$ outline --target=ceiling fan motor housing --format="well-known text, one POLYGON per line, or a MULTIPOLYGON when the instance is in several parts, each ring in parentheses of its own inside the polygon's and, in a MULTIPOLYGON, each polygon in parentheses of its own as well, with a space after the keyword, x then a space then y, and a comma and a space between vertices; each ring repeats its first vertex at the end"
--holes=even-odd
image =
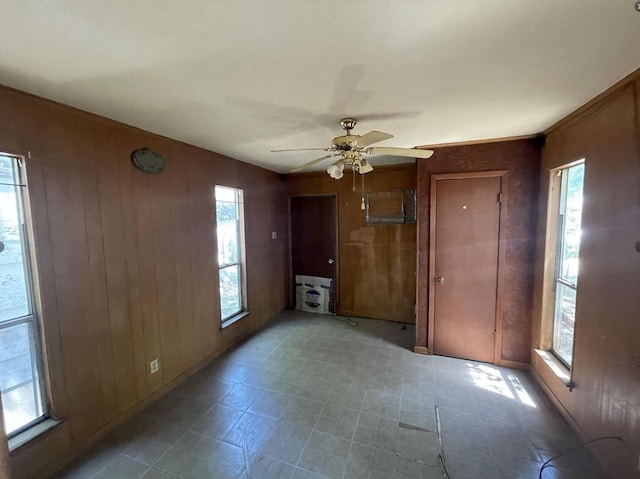
POLYGON ((357 141, 360 135, 346 135, 337 137, 332 140, 332 149, 343 151, 350 151, 358 148, 357 141))

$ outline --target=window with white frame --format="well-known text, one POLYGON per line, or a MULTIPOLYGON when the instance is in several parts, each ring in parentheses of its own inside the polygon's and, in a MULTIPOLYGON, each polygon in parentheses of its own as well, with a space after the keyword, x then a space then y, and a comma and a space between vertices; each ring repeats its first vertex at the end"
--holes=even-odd
POLYGON ((13 437, 46 417, 46 409, 42 382, 40 350, 38 326, 34 305, 31 258, 25 218, 25 201, 26 189, 24 166, 20 158, 0 154, 0 392, 2 397, 5 427, 9 437, 13 437))
POLYGON ((223 325, 227 322, 246 310, 246 297, 244 255, 244 236, 243 191, 239 189, 221 186, 215 186, 217 237, 219 273, 221 318, 223 325))
POLYGON ((568 166, 552 170, 552 191, 556 196, 552 200, 552 204, 557 205, 551 213, 557 216, 555 224, 556 229, 555 248, 555 271, 553 283, 553 292, 554 301, 553 306, 552 351, 567 367, 572 367, 576 302, 578 286, 579 266, 579 256, 581 236, 581 223, 583 200, 583 186, 585 167, 583 160, 568 166))

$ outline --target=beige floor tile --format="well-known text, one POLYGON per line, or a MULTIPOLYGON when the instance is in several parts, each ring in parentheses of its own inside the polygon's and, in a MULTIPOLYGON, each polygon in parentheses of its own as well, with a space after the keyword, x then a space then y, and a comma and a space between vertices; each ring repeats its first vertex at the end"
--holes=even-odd
MULTIPOLYGON (((438 459, 435 406, 439 408, 445 456, 452 479, 511 479, 536 477, 541 463, 549 457, 572 449, 579 441, 527 371, 516 371, 472 361, 413 353, 414 329, 409 325, 356 318, 357 328, 329 316, 286 310, 238 348, 218 358, 152 406, 117 429, 88 454, 55 476, 60 479, 192 479, 229 478, 276 479, 440 479, 444 478, 438 459)), ((596 463, 585 449, 557 461, 550 477, 559 478, 604 479, 596 463)))

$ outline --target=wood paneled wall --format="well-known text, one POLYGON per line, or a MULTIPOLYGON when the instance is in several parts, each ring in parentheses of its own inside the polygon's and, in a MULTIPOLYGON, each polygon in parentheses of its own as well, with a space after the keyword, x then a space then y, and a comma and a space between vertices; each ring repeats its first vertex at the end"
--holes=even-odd
MULTIPOLYGON (((416 224, 366 226, 365 221, 365 211, 360 209, 362 195, 360 174, 356 179, 356 192, 352 191, 352 181, 351 172, 347 172, 341 180, 333 180, 326 172, 288 175, 285 183, 289 195, 326 194, 337 194, 338 201, 338 314, 412 323, 415 319, 416 224)), ((415 188, 415 164, 390 167, 379 167, 365 176, 365 191, 378 192, 415 188)))
POLYGON ((53 416, 64 422, 45 436, 11 453, 15 477, 36 478, 54 468, 128 411, 223 350, 241 336, 250 333, 287 305, 287 199, 282 182, 275 173, 16 91, 0 87, 0 151, 31 157, 26 159, 30 206, 37 258, 40 310, 43 323, 53 416), (245 202, 248 305, 253 314, 220 332, 214 194, 214 184, 243 188, 245 202), (159 175, 145 174, 131 166, 131 152, 148 146, 166 157, 169 166, 159 175), (151 376, 148 371, 149 361, 158 358, 161 371, 151 376), (271 231, 278 231, 278 240, 271 240, 271 231))
POLYGON ((418 161, 418 286, 417 290, 418 304, 416 331, 416 347, 427 348, 428 312, 430 186, 432 174, 498 170, 508 170, 506 177, 508 192, 507 217, 505 228, 506 242, 504 273, 504 292, 502 304, 502 339, 501 360, 529 364, 531 332, 531 315, 534 267, 535 233, 537 218, 537 200, 540 152, 535 140, 519 140, 437 148, 432 158, 418 161))
POLYGON ((607 435, 621 436, 624 442, 609 441, 591 445, 591 449, 597 451, 612 478, 640 478, 638 463, 640 451, 640 277, 640 253, 634 247, 640 239, 640 70, 577 114, 573 115, 550 130, 543 150, 542 165, 535 304, 533 327, 533 347, 540 347, 542 322, 549 315, 541 310, 543 269, 545 254, 543 241, 547 208, 548 170, 585 157, 584 197, 573 362, 573 378, 575 386, 572 393, 534 352, 532 364, 534 370, 548 390, 586 439, 607 435))

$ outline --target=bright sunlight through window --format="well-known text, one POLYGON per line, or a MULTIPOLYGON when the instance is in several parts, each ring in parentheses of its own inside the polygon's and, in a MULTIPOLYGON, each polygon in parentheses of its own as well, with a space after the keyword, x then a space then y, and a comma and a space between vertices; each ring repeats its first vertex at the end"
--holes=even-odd
POLYGON ((239 189, 220 186, 215 186, 217 236, 218 254, 221 316, 223 324, 242 312, 246 310, 244 274, 244 229, 243 206, 243 191, 239 189))
POLYGON ((524 404, 533 408, 537 407, 535 403, 515 374, 487 365, 480 365, 468 363, 467 366, 470 375, 475 385, 483 389, 505 397, 505 398, 519 401, 524 404))
POLYGON ((0 155, 0 283, 1 287, 0 300, 0 390, 2 395, 5 427, 10 437, 15 435, 42 419, 46 413, 41 381, 38 334, 38 327, 34 309, 31 267, 23 201, 26 186, 23 174, 24 167, 18 158, 0 155))
POLYGON ((559 205, 557 215, 556 261, 554 284, 555 302, 553 317, 553 339, 552 350, 569 368, 572 363, 577 289, 578 282, 579 256, 581 233, 581 222, 583 198, 584 162, 556 170, 556 184, 559 184, 559 205))

